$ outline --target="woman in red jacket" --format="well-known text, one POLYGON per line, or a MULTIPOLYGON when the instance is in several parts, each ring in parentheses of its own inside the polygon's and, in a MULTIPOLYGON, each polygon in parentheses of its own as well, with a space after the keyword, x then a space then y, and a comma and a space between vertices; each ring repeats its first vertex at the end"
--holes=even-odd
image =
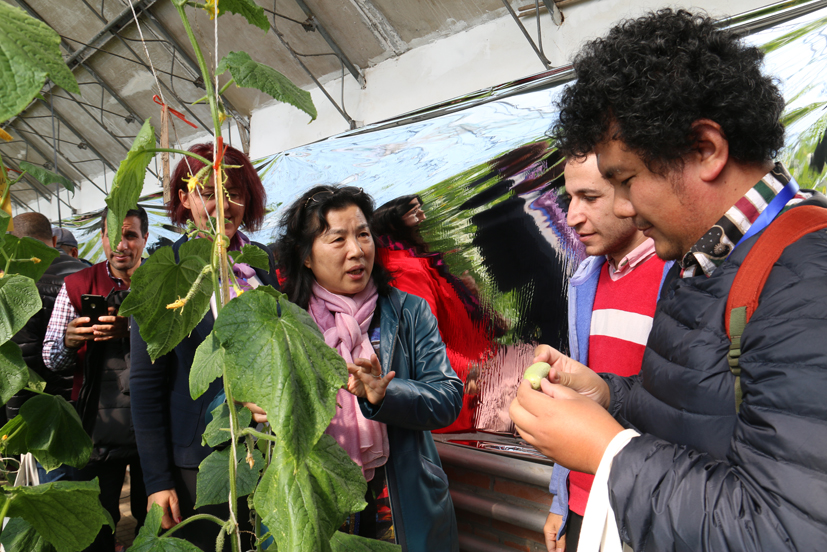
POLYGON ((437 320, 442 339, 446 346, 449 362, 465 385, 463 408, 457 420, 451 425, 435 432, 442 433, 472 431, 474 427, 474 411, 478 390, 477 382, 481 365, 496 351, 491 332, 497 329, 480 304, 476 283, 466 271, 461 278, 450 273, 441 253, 430 251, 419 232, 419 226, 426 218, 419 195, 409 195, 394 199, 377 209, 372 225, 379 244, 377 252, 383 264, 394 276, 392 286, 426 300, 437 320))

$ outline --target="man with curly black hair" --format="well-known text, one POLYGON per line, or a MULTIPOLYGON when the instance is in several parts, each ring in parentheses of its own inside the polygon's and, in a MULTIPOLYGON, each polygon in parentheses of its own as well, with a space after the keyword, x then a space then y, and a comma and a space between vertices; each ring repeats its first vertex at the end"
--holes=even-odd
POLYGON ((801 190, 785 168, 772 160, 783 145, 784 130, 779 120, 785 104, 773 79, 761 74, 762 53, 706 16, 681 11, 663 10, 615 26, 606 37, 589 42, 573 62, 578 80, 560 97, 560 118, 552 131, 566 155, 597 154, 599 171, 614 185, 614 214, 632 219, 637 227, 654 240, 659 257, 678 260, 664 283, 639 376, 599 375, 548 346, 538 347, 537 358, 553 365, 540 394, 523 382, 510 412, 522 437, 564 466, 597 475, 579 541, 601 541, 603 524, 587 529, 601 476, 609 515, 601 519, 635 550, 823 550, 827 545, 827 400, 827 346, 827 231, 810 231, 785 248, 770 270, 757 305, 734 348, 730 347, 727 300, 740 267, 768 226, 789 209, 796 224, 806 216, 823 214, 827 197, 801 190))

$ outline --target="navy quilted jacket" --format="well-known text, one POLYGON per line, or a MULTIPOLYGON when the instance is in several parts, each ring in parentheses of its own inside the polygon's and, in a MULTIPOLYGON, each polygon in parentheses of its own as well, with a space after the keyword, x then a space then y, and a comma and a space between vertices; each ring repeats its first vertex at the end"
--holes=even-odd
MULTIPOLYGON (((735 414, 734 379, 726 362, 729 343, 724 326, 725 305, 736 271, 758 236, 746 240, 712 275, 673 280, 663 289, 639 377, 627 378, 605 375, 612 392, 610 411, 620 422, 641 432, 614 460, 609 481, 610 497, 622 536, 636 551, 827 550, 827 268, 827 230, 806 235, 785 250, 766 281, 759 305, 742 335, 741 378, 743 401, 739 414, 735 414)), ((805 203, 827 207, 827 198, 818 195, 805 203)))

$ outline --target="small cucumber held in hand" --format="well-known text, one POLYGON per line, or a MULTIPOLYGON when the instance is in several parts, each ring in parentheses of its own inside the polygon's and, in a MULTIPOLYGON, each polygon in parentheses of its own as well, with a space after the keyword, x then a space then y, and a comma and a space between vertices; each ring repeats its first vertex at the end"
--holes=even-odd
POLYGON ((538 390, 540 389, 540 383, 542 379, 547 378, 551 368, 549 364, 545 362, 537 362, 527 368, 524 373, 524 378, 530 382, 533 389, 538 390))

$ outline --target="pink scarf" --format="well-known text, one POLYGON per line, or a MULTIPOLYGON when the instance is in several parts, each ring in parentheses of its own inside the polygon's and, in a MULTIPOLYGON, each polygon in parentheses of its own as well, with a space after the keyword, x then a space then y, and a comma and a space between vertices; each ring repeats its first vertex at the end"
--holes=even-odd
MULTIPOLYGON (((308 310, 323 334, 326 344, 336 349, 346 362, 352 363, 354 358, 370 358, 374 351, 367 333, 375 311, 378 293, 372 279, 363 291, 351 297, 335 294, 314 282, 308 310)), ((386 424, 368 420, 362 415, 357 398, 345 389, 339 389, 336 402, 343 408, 337 408, 336 414, 325 432, 335 438, 353 460, 360 466, 367 481, 373 478, 375 468, 387 463, 389 449, 386 424)))

